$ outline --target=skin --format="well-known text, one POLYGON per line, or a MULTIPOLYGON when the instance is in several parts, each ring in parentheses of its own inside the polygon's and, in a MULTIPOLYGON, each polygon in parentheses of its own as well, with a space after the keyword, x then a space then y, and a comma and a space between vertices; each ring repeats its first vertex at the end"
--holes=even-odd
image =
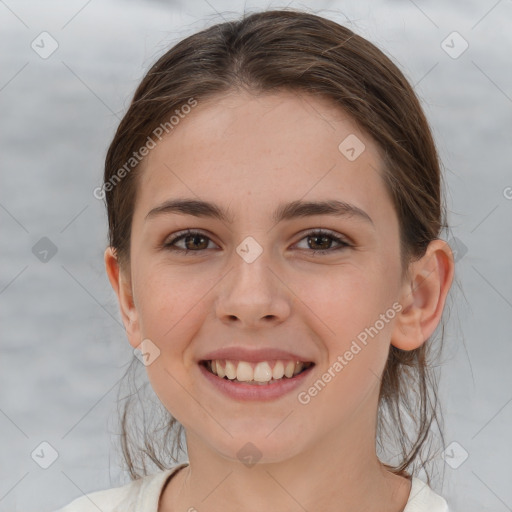
POLYGON ((196 510, 212 512, 251 511, 403 511, 409 496, 411 480, 391 474, 380 464, 375 451, 376 426, 379 386, 390 344, 407 351, 420 347, 438 326, 454 272, 453 254, 444 240, 431 241, 425 256, 411 265, 408 279, 401 280, 398 219, 382 180, 382 163, 378 146, 330 101, 289 92, 262 95, 234 92, 200 104, 144 159, 132 224, 130 266, 121 269, 110 246, 105 252, 106 272, 118 298, 129 343, 135 348, 148 337, 161 353, 146 369, 152 386, 167 410, 185 426, 190 465, 170 480, 161 497, 159 512, 196 510), (297 401, 297 391, 270 402, 239 402, 220 394, 201 376, 196 360, 210 350, 239 344, 251 347, 278 347, 308 355, 317 364, 300 390, 306 390, 345 352, 360 333, 396 302, 403 308, 306 406, 297 401), (355 217, 315 216, 274 223, 271 216, 278 203, 299 200, 340 199, 362 208, 373 220, 373 225, 355 217), (233 224, 188 215, 168 214, 145 220, 146 213, 167 199, 187 197, 211 201, 235 215, 233 224), (195 249, 196 254, 182 255, 159 246, 184 228, 196 228, 210 238, 177 242, 178 247, 195 249), (365 150, 355 161, 349 161, 337 147, 351 133, 365 143, 365 150), (338 242, 305 238, 307 230, 327 228, 354 245, 335 252, 338 242), (264 250, 254 262, 248 264, 235 250, 247 236, 252 236, 264 250), (257 464, 248 468, 236 455, 249 440, 262 454, 257 464), (331 253, 315 254, 317 248, 331 248, 331 253))

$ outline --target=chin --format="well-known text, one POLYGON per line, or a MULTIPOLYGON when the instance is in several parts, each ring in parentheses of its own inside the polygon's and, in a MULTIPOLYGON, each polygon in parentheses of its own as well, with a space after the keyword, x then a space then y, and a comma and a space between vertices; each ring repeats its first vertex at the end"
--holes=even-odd
POLYGON ((269 464, 282 462, 295 457, 301 452, 301 448, 297 444, 290 436, 279 436, 275 432, 267 437, 267 433, 262 434, 260 429, 253 434, 247 429, 244 434, 239 436, 234 435, 228 439, 224 438, 222 441, 213 442, 212 445, 219 455, 233 462, 240 462, 248 467, 252 467, 256 464, 269 464))

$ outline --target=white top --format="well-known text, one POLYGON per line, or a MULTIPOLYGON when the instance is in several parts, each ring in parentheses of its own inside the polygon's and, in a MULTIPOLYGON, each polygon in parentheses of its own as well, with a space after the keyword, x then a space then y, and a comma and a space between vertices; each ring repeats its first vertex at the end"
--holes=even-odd
MULTIPOLYGON (((98 510, 105 512, 158 512, 159 500, 164 486, 171 476, 179 469, 189 464, 185 462, 170 469, 135 480, 123 486, 90 493, 76 499, 64 507, 54 512, 98 512, 98 510)), ((420 479, 413 477, 409 499, 403 512, 449 512, 447 502, 420 479)))

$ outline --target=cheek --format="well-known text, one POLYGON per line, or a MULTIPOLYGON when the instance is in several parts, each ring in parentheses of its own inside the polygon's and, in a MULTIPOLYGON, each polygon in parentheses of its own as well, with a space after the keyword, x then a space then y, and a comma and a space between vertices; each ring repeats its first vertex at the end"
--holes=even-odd
MULTIPOLYGON (((165 272, 161 269, 153 273, 146 273, 139 289, 139 314, 142 336, 152 341, 158 349, 158 355, 150 365, 146 366, 148 378, 154 391, 167 410, 184 425, 194 403, 189 396, 195 396, 191 374, 192 359, 190 352, 190 344, 204 320, 204 295, 210 287, 203 280, 180 277, 180 272, 165 272)), ((196 421, 206 421, 203 417, 196 421)))
POLYGON ((139 275, 136 291, 137 297, 137 306, 141 327, 145 336, 150 337, 150 333, 156 339, 163 340, 171 333, 175 326, 191 313, 201 300, 205 292, 205 280, 197 278, 188 278, 178 269, 172 271, 155 265, 152 270, 139 275))
MULTIPOLYGON (((340 404, 327 413, 333 422, 338 421, 341 416, 349 417, 367 397, 376 392, 375 387, 379 385, 379 378, 386 363, 395 312, 392 307, 393 300, 389 300, 391 295, 377 267, 373 270, 369 268, 341 272, 330 279, 320 280, 310 280, 309 287, 302 292, 307 299, 305 303, 308 307, 302 308, 302 315, 307 315, 307 322, 314 333, 322 337, 321 342, 325 346, 327 360, 323 362, 321 380, 328 383, 315 400, 318 407, 322 407, 328 404, 340 404)), ((312 419, 316 424, 321 420, 312 419)))
MULTIPOLYGON (((324 270, 316 275, 312 274, 304 274, 300 276, 300 286, 296 286, 298 298, 303 305, 317 315, 317 321, 321 320, 325 325, 327 332, 343 337, 349 336, 366 325, 376 314, 382 306, 383 298, 381 277, 370 267, 360 268, 353 265, 331 267, 328 272, 324 270)), ((299 279, 295 282, 299 284, 299 279)))
POLYGON ((384 273, 379 265, 368 265, 363 268, 352 266, 346 266, 323 276, 310 276, 302 282, 300 296, 303 302, 297 302, 302 320, 313 332, 315 336, 319 336, 326 351, 325 365, 330 369, 336 360, 340 363, 332 371, 340 376, 333 388, 340 386, 345 389, 358 389, 362 391, 374 382, 374 376, 380 373, 387 358, 394 315, 391 280, 391 272, 384 273))
POLYGON ((215 293, 213 287, 218 280, 196 275, 186 276, 183 271, 158 268, 155 272, 147 273, 140 282, 138 307, 140 327, 142 336, 151 340, 158 348, 159 356, 155 363, 147 367, 148 375, 154 379, 156 388, 159 382, 163 382, 166 394, 171 388, 178 393, 180 388, 166 372, 170 372, 183 386, 188 386, 192 366, 196 365, 192 353, 194 346, 191 342, 195 339, 206 320, 211 314, 211 294, 215 293))

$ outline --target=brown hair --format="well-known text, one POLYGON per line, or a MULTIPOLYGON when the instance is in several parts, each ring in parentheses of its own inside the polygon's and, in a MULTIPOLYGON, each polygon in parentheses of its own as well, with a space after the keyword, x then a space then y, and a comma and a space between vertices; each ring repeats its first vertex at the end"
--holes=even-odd
MULTIPOLYGON (((140 83, 109 147, 105 163, 104 184, 110 183, 136 150, 144 145, 156 127, 192 98, 199 102, 236 90, 244 89, 256 93, 276 92, 286 90, 307 93, 329 99, 347 113, 380 147, 384 162, 384 180, 399 220, 401 261, 404 277, 411 261, 424 255, 429 242, 437 238, 445 224, 445 209, 441 191, 441 175, 437 152, 427 121, 414 91, 400 70, 381 50, 344 26, 314 14, 289 9, 256 12, 235 21, 221 23, 201 31, 181 41, 160 57, 140 83)), ((378 448, 385 450, 384 435, 395 436, 399 459, 395 465, 384 464, 390 471, 408 477, 406 470, 416 463, 423 469, 426 463, 422 452, 429 444, 432 423, 442 418, 438 410, 437 385, 433 366, 429 366, 431 355, 431 339, 412 351, 403 351, 391 345, 381 384, 378 417, 378 448), (410 437, 404 421, 407 415, 414 421, 413 432, 410 437)), ((149 457, 160 470, 179 460, 169 449, 173 432, 172 450, 177 454, 181 450, 182 426, 163 408, 163 422, 155 430, 164 430, 158 450, 152 435, 146 432, 146 416, 144 412, 144 446, 135 447, 136 433, 130 432, 128 418, 130 399, 123 409, 121 441, 124 458, 132 480, 148 473, 144 457, 149 457), (138 474, 135 463, 141 456, 142 474, 138 474)), ((109 228, 109 240, 122 266, 129 266, 130 232, 140 166, 136 166, 105 191, 109 228)), ((140 364, 134 359, 131 366, 140 364)))

